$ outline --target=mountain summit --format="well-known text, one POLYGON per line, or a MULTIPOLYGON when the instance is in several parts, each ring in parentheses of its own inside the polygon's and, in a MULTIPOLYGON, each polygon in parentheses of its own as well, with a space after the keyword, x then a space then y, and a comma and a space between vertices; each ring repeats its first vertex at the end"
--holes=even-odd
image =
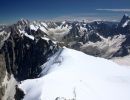
POLYGON ((121 20, 120 24, 119 25, 123 27, 125 27, 129 24, 127 23, 130 23, 130 18, 126 13, 121 20))

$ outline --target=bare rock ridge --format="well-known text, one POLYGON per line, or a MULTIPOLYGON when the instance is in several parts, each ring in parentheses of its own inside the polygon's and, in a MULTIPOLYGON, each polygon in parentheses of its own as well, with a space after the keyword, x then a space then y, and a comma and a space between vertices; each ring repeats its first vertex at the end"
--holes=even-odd
MULTIPOLYGON (((5 55, 6 65, 6 66, 8 73, 13 74, 16 79, 21 80, 27 79, 29 78, 33 78, 37 76, 39 74, 40 70, 40 65, 41 65, 45 62, 46 62, 48 57, 52 55, 57 49, 57 45, 52 42, 52 41, 48 39, 49 40, 42 39, 42 35, 41 37, 37 36, 33 36, 36 34, 37 35, 41 32, 37 31, 39 30, 31 32, 31 30, 27 29, 26 29, 27 27, 24 28, 25 34, 30 34, 30 36, 28 35, 24 35, 24 33, 22 33, 20 34, 18 29, 14 26, 12 26, 10 27, 11 31, 10 36, 5 42, 3 47, 5 55)), ((43 37, 45 37, 44 34, 43 37)))
MULTIPOLYGON (((7 27, 3 29, 7 34, 9 34, 8 38, 5 41, 4 39, 6 36, 7 35, 2 36, 4 37, 1 43, 2 47, 0 51, 0 69, 1 75, 0 79, 1 83, 3 82, 6 74, 7 72, 9 77, 13 74, 14 78, 18 81, 22 81, 22 80, 34 78, 38 77, 39 74, 41 70, 40 66, 44 64, 50 56, 54 54, 58 49, 57 43, 54 42, 49 39, 48 36, 39 30, 35 31, 30 29, 27 24, 28 23, 23 22, 23 19, 20 23, 20 20, 18 23, 11 26, 7 27), (42 33, 42 35, 38 35, 42 33)), ((0 88, 0 97, 1 99, 3 95, 4 96, 5 91, 5 87, 2 87, 8 85, 6 84, 2 84, 0 88)), ((1 35, 3 35, 2 33, 1 35)))

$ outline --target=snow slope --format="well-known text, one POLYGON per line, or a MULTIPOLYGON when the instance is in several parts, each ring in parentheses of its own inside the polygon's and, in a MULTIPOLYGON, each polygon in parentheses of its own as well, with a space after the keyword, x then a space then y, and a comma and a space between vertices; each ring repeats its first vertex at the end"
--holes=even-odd
POLYGON ((128 24, 130 20, 127 20, 122 26, 122 27, 126 27, 128 24))
POLYGON ((60 53, 58 58, 52 57, 51 60, 54 58, 54 62, 46 65, 50 67, 46 75, 42 76, 39 78, 35 79, 31 79, 23 81, 22 84, 19 84, 19 87, 24 90, 25 94, 24 100, 130 100, 130 94, 129 96, 130 90, 130 70, 128 67, 120 66, 108 60, 101 58, 90 56, 85 54, 81 52, 66 48, 64 48, 61 53, 60 53))
POLYGON ((124 57, 117 57, 110 59, 113 61, 121 65, 125 65, 125 66, 130 68, 130 55, 128 55, 124 57))

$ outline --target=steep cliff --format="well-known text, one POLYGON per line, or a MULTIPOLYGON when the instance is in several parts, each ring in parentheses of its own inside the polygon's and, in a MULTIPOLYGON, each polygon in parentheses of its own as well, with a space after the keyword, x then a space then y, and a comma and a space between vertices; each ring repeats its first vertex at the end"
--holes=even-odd
MULTIPOLYGON (((4 30, 4 35, 2 34, 0 34, 1 39, 0 46, 1 44, 0 53, 0 71, 1 75, 0 80, 0 100, 1 100, 4 95, 6 92, 8 85, 8 83, 10 83, 11 76, 13 75, 13 76, 18 82, 26 79, 30 79, 38 77, 38 76, 41 71, 41 70, 40 66, 46 62, 50 56, 54 54, 58 49, 58 47, 57 43, 50 40, 48 36, 44 33, 39 30, 31 30, 27 23, 23 22, 17 22, 19 23, 15 24, 3 29, 3 31, 1 30, 2 33, 4 30), (6 80, 6 82, 3 81, 6 80), (8 81, 7 79, 8 77, 8 81)), ((13 85, 14 90, 15 89, 15 85, 13 85)))

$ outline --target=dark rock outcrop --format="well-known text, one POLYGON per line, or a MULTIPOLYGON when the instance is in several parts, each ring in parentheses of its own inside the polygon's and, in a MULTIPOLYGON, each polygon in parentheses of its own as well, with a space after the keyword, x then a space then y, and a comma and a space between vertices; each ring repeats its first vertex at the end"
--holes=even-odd
POLYGON ((42 32, 38 30, 36 31, 29 29, 29 27, 27 31, 27 25, 26 25, 25 29, 25 33, 26 31, 28 35, 29 33, 35 39, 30 38, 30 37, 25 35, 24 33, 20 33, 16 25, 10 27, 11 32, 10 36, 4 43, 3 50, 5 54, 6 68, 8 73, 10 74, 12 73, 16 79, 20 81, 26 79, 31 78, 35 78, 40 72, 41 71, 40 66, 46 62, 49 56, 51 56, 57 49, 57 45, 55 44, 50 40, 48 41, 41 38, 43 35, 43 37, 47 34, 42 34, 42 36, 40 35, 41 33, 42 32))
POLYGON ((15 90, 16 88, 16 93, 14 97, 15 99, 16 100, 23 100, 23 99, 25 95, 26 94, 22 91, 24 90, 21 90, 16 84, 15 90))
POLYGON ((12 74, 17 81, 21 81, 27 79, 34 78, 38 77, 38 76, 41 71, 41 70, 40 66, 44 64, 50 56, 52 56, 58 49, 58 45, 51 40, 50 39, 48 35, 40 30, 41 29, 35 30, 31 30, 29 26, 29 21, 25 20, 20 20, 22 21, 17 21, 19 22, 10 26, 2 27, 1 26, 0 33, 1 31, 0 38, 0 79, 0 100, 1 100, 5 93, 6 88, 6 84, 3 85, 2 82, 3 82, 5 77, 6 77, 9 79, 12 74))

